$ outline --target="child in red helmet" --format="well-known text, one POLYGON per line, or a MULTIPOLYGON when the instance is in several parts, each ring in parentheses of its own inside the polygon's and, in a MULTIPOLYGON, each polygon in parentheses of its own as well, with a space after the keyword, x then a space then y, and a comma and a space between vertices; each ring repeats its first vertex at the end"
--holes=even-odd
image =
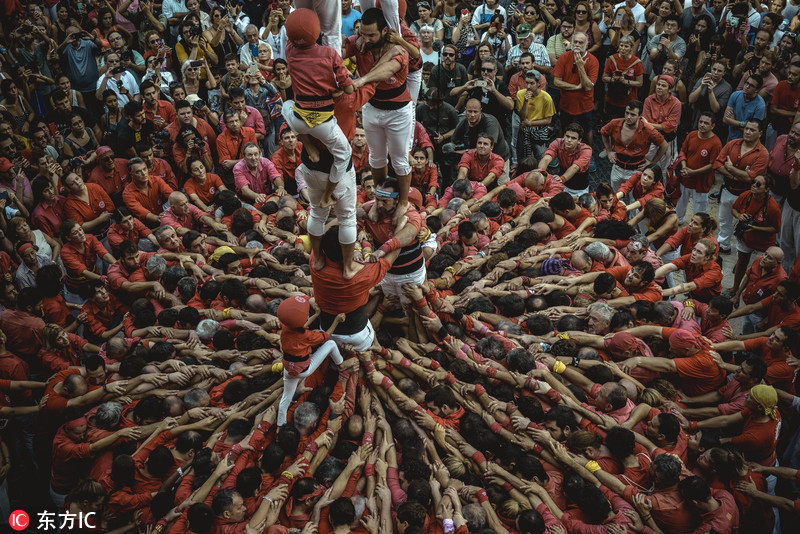
POLYGON ((299 383, 316 371, 329 354, 337 366, 342 363, 343 359, 335 342, 329 336, 346 317, 344 313, 337 315, 327 332, 312 331, 307 328, 319 315, 319 309, 312 317, 308 316, 310 305, 308 297, 294 296, 286 299, 278 306, 277 315, 281 325, 281 348, 283 356, 284 388, 278 411, 277 422, 280 427, 285 424, 288 410, 299 383))
POLYGON ((288 41, 285 52, 295 94, 294 101, 286 101, 282 110, 285 120, 303 142, 306 152, 313 163, 319 160, 319 153, 308 136, 314 137, 327 147, 334 160, 327 185, 319 204, 322 209, 333 205, 332 195, 341 177, 345 175, 351 160, 351 146, 335 119, 333 94, 342 91, 349 94, 354 90, 349 74, 338 51, 316 44, 320 31, 320 21, 315 11, 300 8, 290 13, 286 20, 285 27, 288 41))

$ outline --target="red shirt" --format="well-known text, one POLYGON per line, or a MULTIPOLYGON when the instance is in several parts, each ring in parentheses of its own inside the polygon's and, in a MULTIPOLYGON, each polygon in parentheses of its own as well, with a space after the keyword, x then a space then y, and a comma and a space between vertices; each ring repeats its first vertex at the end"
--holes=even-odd
MULTIPOLYGON (((743 139, 735 139, 727 143, 720 152, 714 164, 714 170, 718 169, 723 166, 728 156, 735 168, 747 171, 751 181, 757 176, 764 173, 769 162, 769 151, 759 142, 756 147, 741 155, 741 148, 743 143, 743 139)), ((738 195, 746 191, 750 188, 750 184, 740 181, 736 181, 726 178, 725 182, 731 193, 738 195)))
POLYGON ((591 161, 592 151, 591 147, 584 143, 579 143, 578 147, 572 152, 565 151, 563 138, 558 138, 551 143, 544 154, 548 155, 557 160, 562 173, 571 167, 573 164, 579 167, 577 173, 583 173, 587 172, 591 161))
POLYGON ((75 278, 83 278, 82 272, 87 270, 91 272, 95 271, 97 259, 109 253, 96 237, 90 234, 86 234, 86 240, 84 244, 84 250, 80 251, 76 246, 69 242, 65 243, 62 248, 60 255, 68 276, 75 278))
MULTIPOLYGON (((408 74, 409 62, 408 54, 404 51, 395 55, 390 59, 398 61, 400 65, 400 69, 389 78, 376 86, 375 94, 370 101, 371 103, 390 102, 400 103, 405 102, 410 102, 411 98, 406 82, 406 78, 408 74), (396 96, 387 96, 394 94, 395 90, 405 85, 404 91, 396 96)), ((353 35, 344 41, 346 57, 355 57, 357 66, 358 72, 363 73, 368 73, 376 64, 380 57, 375 57, 371 51, 364 53, 360 53, 356 47, 357 35, 353 35)))
POLYGON ((170 102, 162 100, 157 100, 156 110, 155 112, 151 111, 147 104, 143 105, 145 113, 145 117, 151 121, 155 121, 155 115, 159 115, 164 121, 168 125, 176 120, 177 116, 173 106, 170 102))
POLYGON ((669 134, 676 131, 681 115, 681 101, 671 93, 665 102, 661 102, 655 93, 647 97, 644 102, 644 107, 642 115, 650 124, 658 124, 662 126, 663 133, 669 134))
POLYGON ((99 305, 89 300, 82 307, 80 311, 87 314, 87 320, 86 325, 92 334, 99 337, 112 326, 116 312, 124 312, 124 308, 119 302, 114 295, 109 294, 109 301, 104 305, 99 305))
POLYGON ((369 299, 369 290, 378 285, 392 266, 387 260, 381 258, 377 263, 365 263, 363 268, 350 280, 344 280, 341 266, 328 259, 321 270, 311 269, 312 284, 314 288, 315 299, 321 310, 332 315, 340 313, 349 313, 366 304, 369 299))
POLYGON ((760 355, 768 367, 765 377, 765 381, 777 389, 789 392, 793 395, 795 391, 794 387, 795 369, 786 362, 787 356, 781 352, 775 351, 767 347, 767 337, 761 337, 753 339, 748 339, 743 342, 746 350, 760 355))
POLYGON ((711 495, 720 505, 716 510, 702 514, 701 517, 701 524, 694 532, 698 534, 704 534, 709 532, 713 532, 717 534, 733 534, 738 532, 739 518, 739 510, 736 502, 733 497, 728 491, 716 489, 711 489, 711 495))
POLYGON ((166 160, 159 158, 153 158, 154 160, 153 168, 148 170, 149 176, 156 176, 160 178, 170 187, 174 190, 180 190, 180 185, 170 165, 166 160))
MULTIPOLYGON (((593 108, 593 99, 594 91, 592 87, 592 90, 561 91, 560 109, 570 115, 579 115, 591 112, 593 108)), ((575 64, 575 56, 571 53, 564 53, 559 57, 553 70, 553 77, 558 78, 567 83, 581 85, 580 75, 575 64)), ((584 57, 586 74, 592 83, 596 83, 599 71, 599 65, 597 60, 592 54, 587 52, 584 57)))
MULTIPOLYGON (((769 104, 783 111, 789 111, 796 112, 800 106, 800 84, 793 87, 785 80, 781 80, 776 86, 771 100, 769 104)), ((792 117, 787 117, 775 114, 771 118, 771 123, 776 131, 780 134, 787 134, 792 124, 792 117)))
POLYGON ((100 165, 95 166, 90 173, 86 182, 100 185, 107 194, 111 195, 122 190, 129 181, 127 162, 128 160, 121 158, 114 158, 114 169, 109 173, 100 165))
POLYGON ((252 142, 258 145, 255 130, 248 127, 242 126, 239 135, 234 137, 230 131, 226 129, 217 138, 216 143, 219 161, 234 160, 241 160, 243 157, 243 151, 245 144, 252 142))
POLYGON ((477 149, 465 151, 459 162, 458 167, 468 169, 467 178, 472 181, 483 181, 490 173, 494 173, 496 178, 500 177, 503 173, 505 162, 502 157, 492 152, 490 153, 485 161, 481 161, 477 153, 477 149))
POLYGON ((618 161, 627 165, 638 165, 643 163, 651 144, 656 145, 660 145, 664 140, 663 135, 650 125, 640 121, 639 126, 627 145, 623 142, 621 135, 624 118, 611 120, 601 128, 601 135, 606 136, 610 136, 612 139, 613 150, 618 161))
POLYGON ((292 159, 286 149, 282 146, 275 151, 270 158, 276 169, 281 175, 285 184, 296 183, 295 173, 298 167, 301 163, 301 155, 303 144, 298 141, 295 146, 295 150, 293 155, 294 159, 292 159))
MULTIPOLYGON (((487 191, 486 187, 478 181, 474 181, 470 180, 472 186, 473 194, 473 198, 479 199, 486 195, 487 191)), ((452 186, 448 186, 445 190, 442 196, 439 200, 439 207, 446 207, 449 202, 454 196, 452 186)))
POLYGON ((159 215, 162 211, 162 205, 173 191, 160 177, 150 175, 146 193, 132 182, 127 185, 123 192, 123 199, 125 204, 134 216, 141 219, 145 219, 148 214, 159 215))
POLYGON ((204 204, 208 205, 213 203, 213 195, 224 185, 220 177, 216 174, 210 173, 206 173, 206 181, 202 184, 198 183, 193 177, 186 181, 184 185, 184 189, 187 195, 197 195, 204 204))
MULTIPOLYGON (((780 231, 781 221, 781 209, 777 202, 771 195, 767 194, 764 200, 759 202, 749 190, 740 195, 731 207, 743 214, 753 215, 755 225, 775 228, 780 231)), ((753 230, 746 230, 743 235, 744 244, 748 247, 763 252, 768 248, 775 245, 777 233, 769 233, 753 230)))
POLYGON ((29 359, 36 355, 41 345, 41 331, 45 324, 42 319, 24 311, 7 309, 0 316, 0 328, 7 337, 6 344, 7 349, 18 356, 24 358, 29 359))
POLYGON ((685 279, 695 283, 696 289, 690 292, 691 296, 707 303, 713 297, 719 295, 722 289, 721 284, 723 276, 720 265, 715 261, 710 261, 702 265, 698 265, 690 263, 691 253, 682 256, 672 261, 671 263, 685 270, 685 279))
POLYGON ((75 334, 68 333, 69 344, 66 348, 40 349, 38 357, 42 364, 43 368, 49 374, 64 370, 71 366, 78 366, 83 353, 83 347, 88 343, 87 340, 75 334))
POLYGON ((255 175, 249 168, 245 160, 240 161, 234 166, 233 170, 236 192, 241 194, 241 190, 246 186, 252 191, 257 194, 263 194, 270 195, 273 191, 273 182, 282 177, 274 165, 268 158, 261 157, 255 175))
POLYGON ((71 312, 67 305, 65 298, 62 294, 59 294, 54 297, 44 297, 42 301, 43 319, 48 323, 53 323, 57 324, 63 328, 67 327, 67 319, 71 314, 71 312))
MULTIPOLYGON (((714 162, 722 149, 722 145, 719 137, 714 134, 709 138, 705 139, 700 138, 697 131, 692 131, 685 138, 680 151, 686 158, 686 164, 689 169, 699 169, 714 162)), ((714 172, 713 168, 707 172, 702 174, 697 174, 684 178, 679 175, 680 182, 683 186, 694 190, 700 193, 708 193, 714 181, 714 172)))
MULTIPOLYGON (((329 47, 313 44, 311 46, 300 48, 287 41, 285 49, 285 55, 290 67, 293 89, 296 96, 305 97, 329 97, 330 101, 314 99, 316 102, 306 102, 305 100, 295 101, 295 105, 308 109, 333 104, 332 94, 352 84, 349 72, 344 65, 338 50, 334 50, 329 47)), ((369 68, 358 72, 369 72, 369 68)))
POLYGON ((66 494, 91 468, 93 461, 93 456, 90 450, 90 442, 77 443, 67 436, 63 426, 61 426, 53 439, 52 454, 51 484, 53 489, 59 493, 66 494))
MULTIPOLYGON (((360 156, 356 153, 355 149, 352 149, 352 158, 353 163, 354 171, 358 174, 362 168, 369 167, 369 148, 365 144, 363 152, 360 156)), ((352 148, 352 142, 350 147, 352 148)))
POLYGON ((693 396, 700 395, 716 390, 725 379, 725 373, 717 367, 710 353, 706 350, 702 350, 692 356, 674 359, 678 375, 682 378, 681 383, 681 389, 688 395, 693 396))
POLYGON ((773 294, 779 283, 789 278, 780 263, 769 272, 764 272, 760 262, 761 256, 758 256, 753 262, 747 272, 748 282, 742 294, 742 299, 745 305, 753 304, 762 300, 767 296, 773 294))
POLYGON ((133 218, 133 222, 134 226, 131 230, 127 231, 121 227, 121 225, 115 222, 110 225, 107 235, 109 244, 115 252, 124 240, 129 240, 138 243, 139 239, 146 239, 153 232, 137 218, 133 218))
POLYGON ((411 185, 421 189, 426 195, 434 187, 437 191, 439 188, 438 172, 436 167, 425 166, 423 172, 419 173, 416 168, 412 168, 411 185))
POLYGON ((8 380, 19 381, 30 380, 30 370, 28 364, 22 359, 7 351, 8 352, 0 353, 0 378, 8 380))
MULTIPOLYGON (((643 76, 644 72, 644 68, 642 63, 637 56, 632 54, 628 60, 624 60, 619 54, 613 54, 606 63, 604 69, 604 73, 612 76, 616 73, 621 75, 628 80, 635 80, 639 76, 643 76)), ((606 101, 615 106, 619 107, 623 107, 630 101, 636 99, 637 87, 630 87, 625 93, 624 89, 619 95, 616 91, 606 91, 606 101)))
POLYGON ((56 195, 55 200, 52 206, 41 202, 35 207, 31 215, 31 224, 34 229, 39 229, 46 234, 52 237, 59 236, 61 223, 67 218, 64 206, 65 206, 66 198, 60 195, 56 195))
POLYGON ((327 341, 331 337, 325 332, 316 331, 305 329, 298 331, 282 325, 280 337, 281 341, 281 346, 284 356, 283 362, 286 373, 291 377, 295 377, 308 369, 310 364, 309 356, 314 347, 318 346, 327 341), (294 357, 288 360, 286 356, 294 357), (295 361, 301 357, 302 361, 295 361))
MULTIPOLYGON (((108 194, 101 186, 94 183, 86 183, 85 185, 89 198, 88 204, 74 195, 70 194, 67 198, 64 205, 64 210, 67 218, 72 219, 81 224, 96 219, 105 211, 113 213, 115 206, 108 194)), ((95 229, 102 230, 102 227, 95 229)))
POLYGON ((777 420, 770 419, 765 422, 756 422, 749 409, 746 408, 740 412, 744 418, 744 424, 741 433, 732 437, 731 441, 737 448, 743 452, 747 460, 766 466, 775 466, 775 452, 780 424, 780 414, 777 420))
POLYGON ((688 226, 682 227, 668 238, 665 243, 670 245, 673 250, 682 252, 683 253, 690 253, 699 240, 703 238, 711 240, 716 246, 716 256, 719 252, 719 245, 716 239, 712 234, 704 237, 700 234, 693 235, 688 232, 688 226))
POLYGON ((636 172, 627 180, 621 184, 618 191, 624 193, 625 195, 632 194, 634 200, 639 201, 642 207, 646 206, 647 201, 653 198, 664 198, 664 187, 662 183, 658 181, 653 184, 650 190, 644 192, 641 183, 642 172, 636 172))
MULTIPOLYGON (((632 290, 626 287, 624 288, 629 292, 630 296, 634 297, 638 300, 648 301, 653 303, 661 301, 663 299, 660 288, 652 281, 650 283, 643 287, 636 290, 632 290)), ((630 266, 616 266, 605 270, 614 277, 619 283, 623 283, 627 275, 633 267, 630 266)))

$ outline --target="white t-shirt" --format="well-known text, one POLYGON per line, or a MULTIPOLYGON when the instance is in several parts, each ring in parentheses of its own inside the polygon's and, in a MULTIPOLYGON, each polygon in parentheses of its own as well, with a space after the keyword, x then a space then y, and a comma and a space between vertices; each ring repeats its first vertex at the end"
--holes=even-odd
MULTIPOLYGON (((646 24, 645 9, 642 5, 637 2, 631 9, 634 19, 634 24, 646 24)), ((627 5, 625 1, 617 4, 614 8, 615 12, 619 8, 627 5)))

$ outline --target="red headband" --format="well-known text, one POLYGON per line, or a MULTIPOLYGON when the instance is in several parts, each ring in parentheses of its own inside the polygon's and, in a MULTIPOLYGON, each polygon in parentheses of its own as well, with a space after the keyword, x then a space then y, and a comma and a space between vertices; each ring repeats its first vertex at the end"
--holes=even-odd
POLYGON ((17 248, 17 253, 20 254, 29 248, 34 248, 32 243, 28 242, 25 242, 20 244, 17 248))
POLYGON ((85 416, 82 416, 67 422, 64 425, 66 429, 71 429, 88 424, 87 420, 85 416))

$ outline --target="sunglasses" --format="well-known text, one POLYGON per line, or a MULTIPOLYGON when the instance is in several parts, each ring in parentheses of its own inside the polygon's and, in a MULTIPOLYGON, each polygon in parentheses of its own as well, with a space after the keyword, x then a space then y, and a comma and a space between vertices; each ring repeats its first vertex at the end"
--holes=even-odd
POLYGON ((577 10, 576 9, 575 14, 588 14, 588 11, 584 10, 577 10))
POLYGON ((495 72, 496 70, 497 69, 491 68, 480 68, 481 72, 495 72))
POLYGON ((456 54, 451 52, 442 52, 442 56, 445 57, 455 57, 456 54))

